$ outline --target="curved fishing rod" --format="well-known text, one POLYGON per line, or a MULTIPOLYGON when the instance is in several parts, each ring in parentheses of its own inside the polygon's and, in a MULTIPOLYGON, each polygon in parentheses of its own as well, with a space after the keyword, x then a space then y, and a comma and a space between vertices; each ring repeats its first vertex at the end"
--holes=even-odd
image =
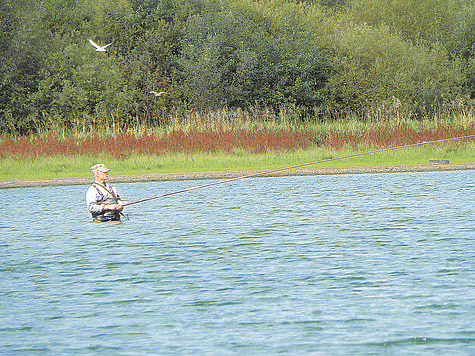
POLYGON ((148 201, 173 195, 190 191, 212 186, 229 182, 267 174, 287 170, 293 169, 310 165, 337 160, 382 152, 418 146, 443 142, 464 139, 475 137, 475 135, 469 135, 467 136, 463 136, 432 141, 426 141, 418 143, 388 148, 353 154, 349 155, 326 159, 280 168, 250 174, 237 177, 225 179, 202 185, 188 188, 173 192, 163 194, 125 203, 122 206, 126 206, 148 201))

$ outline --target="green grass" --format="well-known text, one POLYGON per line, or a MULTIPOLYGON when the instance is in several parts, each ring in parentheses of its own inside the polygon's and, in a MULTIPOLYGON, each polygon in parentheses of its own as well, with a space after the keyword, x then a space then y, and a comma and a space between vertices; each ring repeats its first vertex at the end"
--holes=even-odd
MULTIPOLYGON (((97 163, 105 163, 111 170, 111 176, 124 175, 132 175, 156 173, 176 173, 245 170, 266 170, 285 167, 358 153, 371 151, 371 148, 357 151, 345 150, 334 151, 321 148, 315 148, 290 152, 270 152, 262 154, 250 154, 241 150, 236 150, 230 154, 208 154, 204 153, 151 156, 133 156, 123 159, 116 159, 106 155, 98 156, 77 156, 73 157, 59 156, 16 159, 7 157, 0 160, 0 180, 43 179, 73 177, 90 177, 89 167, 97 163)), ((313 165, 308 167, 338 167, 422 164, 428 163, 430 158, 447 159, 452 163, 475 162, 475 144, 470 142, 455 144, 439 144, 401 149, 332 161, 313 165)))

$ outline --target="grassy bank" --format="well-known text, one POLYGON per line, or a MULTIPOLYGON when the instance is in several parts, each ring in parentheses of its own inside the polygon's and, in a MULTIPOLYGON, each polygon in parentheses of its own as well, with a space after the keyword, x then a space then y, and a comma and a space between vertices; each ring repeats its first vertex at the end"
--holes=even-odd
MULTIPOLYGON (((101 161, 111 168, 111 175, 131 175, 155 173, 203 172, 212 171, 253 170, 265 170, 289 166, 369 151, 348 149, 330 150, 323 148, 303 149, 305 150, 258 153, 248 153, 244 151, 238 151, 216 154, 206 153, 151 155, 143 155, 131 156, 125 159, 118 159, 108 155, 70 157, 62 155, 32 158, 28 157, 22 159, 6 158, 0 160, 0 180, 33 179, 64 178, 69 177, 86 177, 90 175, 89 167, 101 161)), ((475 158, 475 144, 471 142, 454 144, 439 144, 408 148, 343 159, 319 164, 314 167, 338 167, 423 164, 434 158, 447 159, 452 163, 474 162, 475 158)))

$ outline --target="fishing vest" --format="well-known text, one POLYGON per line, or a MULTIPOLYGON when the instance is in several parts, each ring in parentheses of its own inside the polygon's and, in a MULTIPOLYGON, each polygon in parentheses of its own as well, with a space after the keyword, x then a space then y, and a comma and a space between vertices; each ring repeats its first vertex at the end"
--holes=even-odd
MULTIPOLYGON (((102 204, 113 204, 118 203, 118 198, 115 194, 111 187, 110 191, 108 188, 97 183, 93 183, 92 185, 96 190, 100 197, 97 201, 97 204, 101 205, 102 204), (109 194, 105 195, 101 189, 105 189, 109 194)), ((102 222, 113 221, 120 221, 120 212, 112 210, 107 210, 100 213, 91 213, 92 217, 94 221, 102 222)))

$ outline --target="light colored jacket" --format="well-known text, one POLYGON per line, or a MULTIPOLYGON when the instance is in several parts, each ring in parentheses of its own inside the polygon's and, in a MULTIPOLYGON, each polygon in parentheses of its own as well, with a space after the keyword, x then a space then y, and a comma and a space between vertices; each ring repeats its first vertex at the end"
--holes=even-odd
POLYGON ((96 215, 103 212, 103 205, 117 203, 121 202, 117 189, 113 187, 107 183, 104 186, 96 182, 94 182, 89 188, 86 194, 86 202, 88 210, 92 215, 96 215))

